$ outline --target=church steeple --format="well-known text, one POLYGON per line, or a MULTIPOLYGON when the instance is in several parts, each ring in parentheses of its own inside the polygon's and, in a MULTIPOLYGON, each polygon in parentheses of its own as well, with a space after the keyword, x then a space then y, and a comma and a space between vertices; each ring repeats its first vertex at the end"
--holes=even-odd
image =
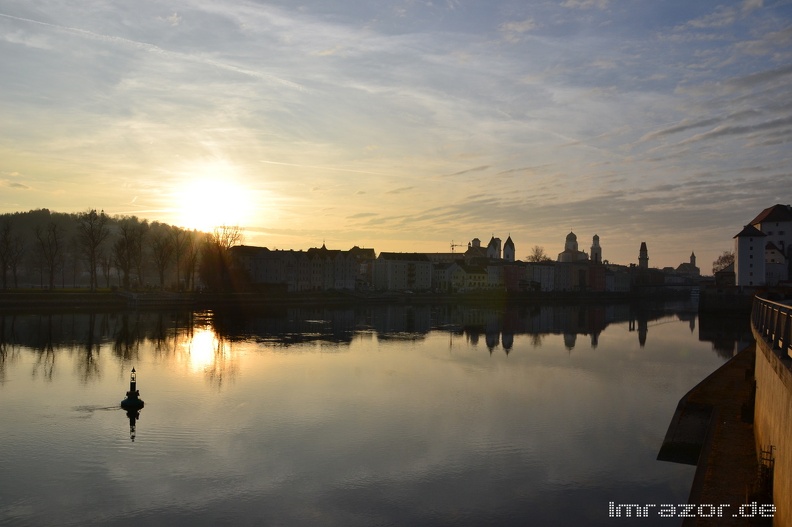
POLYGON ((503 259, 508 262, 515 262, 515 246, 509 234, 506 240, 503 247, 503 259))
POLYGON ((648 269, 648 251, 647 246, 645 242, 641 242, 639 253, 639 269, 648 269))
POLYGON ((599 236, 595 234, 593 238, 591 249, 591 254, 590 258, 592 262, 597 263, 602 263, 602 257, 601 248, 599 244, 599 236))

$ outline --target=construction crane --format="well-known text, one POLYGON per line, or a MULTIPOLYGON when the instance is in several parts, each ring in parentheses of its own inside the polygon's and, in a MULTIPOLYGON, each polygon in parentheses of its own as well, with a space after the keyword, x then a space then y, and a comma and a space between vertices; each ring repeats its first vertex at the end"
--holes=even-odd
POLYGON ((452 254, 455 253, 455 247, 466 247, 466 245, 464 244, 455 244, 453 240, 452 240, 450 245, 452 254))

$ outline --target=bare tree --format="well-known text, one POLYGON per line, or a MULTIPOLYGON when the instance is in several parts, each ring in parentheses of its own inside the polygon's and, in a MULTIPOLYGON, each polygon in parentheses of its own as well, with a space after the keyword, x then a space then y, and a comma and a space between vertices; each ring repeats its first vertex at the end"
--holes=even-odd
POLYGON ((49 289, 54 289, 55 277, 59 269, 64 264, 64 239, 62 227, 53 221, 50 221, 44 229, 38 224, 34 229, 34 234, 37 241, 37 248, 41 258, 42 265, 47 274, 49 289))
POLYGON ((89 267, 90 283, 91 290, 96 290, 98 285, 97 280, 97 267, 102 245, 109 235, 109 230, 107 224, 109 219, 103 210, 99 213, 94 209, 92 209, 87 212, 78 215, 77 231, 80 247, 89 267))
POLYGON ((540 262, 551 261, 551 259, 547 256, 543 247, 535 245, 527 258, 527 261, 532 262, 540 262))
POLYGON ((237 225, 233 227, 225 225, 214 229, 213 233, 208 236, 202 248, 199 273, 204 284, 209 288, 215 290, 229 289, 233 286, 234 270, 230 249, 242 240, 242 231, 237 225))
POLYGON ((0 275, 3 289, 8 289, 8 271, 11 270, 14 281, 14 287, 18 289, 18 272, 20 263, 25 250, 25 241, 22 236, 14 233, 14 219, 9 215, 5 215, 0 222, 0 275))
POLYGON ((198 235, 197 231, 188 232, 185 239, 183 260, 185 281, 185 289, 190 290, 195 288, 195 275, 197 267, 199 254, 198 247, 198 235))
POLYGON ((106 251, 102 251, 99 257, 99 264, 101 268, 103 277, 105 280, 105 287, 110 288, 111 273, 113 265, 113 259, 110 253, 106 251))
POLYGON ((8 287, 7 280, 12 239, 13 221, 10 216, 4 216, 0 225, 0 275, 2 279, 2 288, 7 289, 8 287))
POLYGON ((176 284, 177 290, 181 290, 181 279, 180 274, 183 255, 186 253, 186 246, 189 240, 189 233, 175 225, 171 231, 173 250, 175 263, 176 279, 176 284))
POLYGON ((11 269, 15 288, 19 288, 18 275, 19 267, 26 249, 25 241, 21 235, 17 235, 12 238, 8 255, 8 262, 11 269))
POLYGON ((161 289, 165 289, 165 273, 174 251, 173 240, 165 229, 168 227, 155 224, 151 226, 153 231, 151 246, 153 259, 159 275, 161 289))
POLYGON ((243 234, 241 228, 238 226, 231 226, 224 225, 215 228, 212 235, 211 234, 210 242, 219 248, 225 251, 238 244, 243 240, 243 234))
POLYGON ((122 274, 122 287, 126 289, 130 289, 132 269, 136 270, 138 274, 138 279, 142 281, 141 277, 143 238, 147 229, 147 224, 139 222, 136 217, 122 219, 119 223, 119 236, 113 247, 113 259, 115 264, 122 274))
POLYGON ((721 255, 716 258, 712 265, 712 270, 713 274, 718 272, 726 268, 734 262, 735 257, 734 252, 730 251, 724 251, 721 255))

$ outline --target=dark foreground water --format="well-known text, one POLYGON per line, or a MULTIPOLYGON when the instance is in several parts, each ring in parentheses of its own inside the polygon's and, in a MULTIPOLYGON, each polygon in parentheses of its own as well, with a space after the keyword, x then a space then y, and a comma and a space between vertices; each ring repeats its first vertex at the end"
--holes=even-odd
POLYGON ((704 336, 696 315, 681 305, 660 307, 477 309, 408 306, 346 309, 288 309, 266 313, 150 313, 0 315, 0 524, 5 525, 481 525, 679 525, 679 519, 609 519, 608 503, 685 503, 695 468, 655 460, 679 397, 725 361, 740 345, 718 328, 704 336), (129 372, 134 365, 144 406, 134 431, 119 404, 129 386, 129 372))

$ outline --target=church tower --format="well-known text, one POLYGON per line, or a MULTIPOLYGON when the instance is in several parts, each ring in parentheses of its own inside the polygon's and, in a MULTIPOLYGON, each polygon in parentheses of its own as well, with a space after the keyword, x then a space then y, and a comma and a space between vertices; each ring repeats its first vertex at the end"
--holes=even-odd
POLYGON ((647 247, 645 242, 641 242, 639 253, 639 269, 648 270, 648 252, 647 247))
POLYGON ((491 259, 497 260, 501 259, 501 239, 493 236, 490 241, 487 248, 487 257, 491 259))
POLYGON ((566 237, 564 250, 566 251, 577 252, 578 250, 577 236, 571 231, 566 237))
POLYGON ((509 235, 503 246, 503 259, 508 262, 515 262, 515 247, 510 235, 509 235))
POLYGON ((691 253, 690 262, 691 266, 696 267, 696 257, 694 252, 691 253))
POLYGON ((599 236, 595 234, 593 237, 593 240, 591 248, 591 254, 590 258, 592 262, 597 263, 602 263, 602 257, 601 248, 599 242, 599 236))

